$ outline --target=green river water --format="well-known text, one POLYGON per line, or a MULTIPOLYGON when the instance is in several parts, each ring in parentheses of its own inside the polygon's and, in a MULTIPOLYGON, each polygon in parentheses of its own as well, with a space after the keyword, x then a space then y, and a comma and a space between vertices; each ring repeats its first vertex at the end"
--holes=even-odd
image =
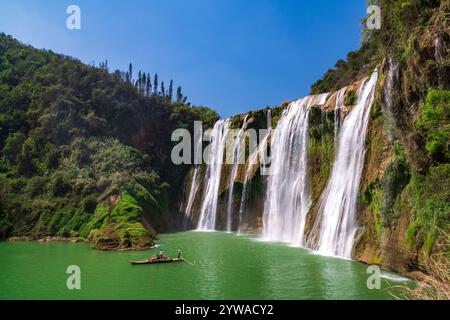
POLYGON ((366 284, 368 276, 367 266, 356 262, 317 255, 302 249, 280 244, 262 242, 253 237, 217 232, 209 233, 185 232, 181 233, 159 235, 158 243, 168 255, 175 256, 176 250, 180 248, 184 257, 196 264, 181 263, 154 265, 130 265, 127 261, 142 259, 159 252, 159 248, 136 252, 104 252, 91 249, 87 244, 22 242, 8 243, 0 243, 0 299, 184 299, 385 299, 393 299, 386 288, 405 282, 394 275, 386 275, 382 277, 382 290, 369 290, 366 284), (81 270, 81 290, 68 290, 66 284, 67 277, 66 269, 69 265, 78 265, 81 270))

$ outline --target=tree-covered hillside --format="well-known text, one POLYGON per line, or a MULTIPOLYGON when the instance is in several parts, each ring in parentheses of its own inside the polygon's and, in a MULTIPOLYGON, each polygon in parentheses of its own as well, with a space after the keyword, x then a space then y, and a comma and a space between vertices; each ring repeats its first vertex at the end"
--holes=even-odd
POLYGON ((97 67, 86 65, 72 58, 26 46, 5 34, 0 35, 0 239, 15 236, 41 237, 46 236, 68 236, 88 238, 99 247, 110 248, 144 247, 150 245, 153 227, 166 228, 172 223, 173 201, 168 201, 168 194, 176 194, 181 185, 186 168, 172 166, 170 159, 172 130, 182 127, 192 129, 194 119, 211 125, 217 118, 217 114, 206 107, 191 107, 179 88, 174 96, 172 80, 167 90, 158 79, 140 71, 134 80, 131 63, 127 73, 116 71, 110 74, 106 62, 97 67))

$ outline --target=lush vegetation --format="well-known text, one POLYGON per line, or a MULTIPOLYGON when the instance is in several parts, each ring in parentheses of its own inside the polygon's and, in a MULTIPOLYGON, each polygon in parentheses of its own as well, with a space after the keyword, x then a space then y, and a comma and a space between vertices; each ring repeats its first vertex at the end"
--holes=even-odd
POLYGON ((148 216, 153 217, 152 223, 162 227, 169 220, 173 202, 167 201, 167 194, 178 191, 186 168, 172 166, 170 161, 171 133, 176 128, 192 129, 194 119, 210 125, 219 116, 207 107, 191 107, 179 88, 174 96, 172 80, 167 90, 163 81, 159 84, 157 73, 152 80, 149 74, 139 71, 136 80, 133 76, 132 64, 127 72, 114 71, 110 73, 106 62, 97 67, 87 66, 74 59, 46 51, 33 49, 2 33, 0 40, 0 239, 12 236, 81 236, 85 238, 106 236, 96 231, 111 228, 120 248, 139 244, 138 235, 145 239, 151 234, 140 223, 148 216), (111 197, 121 197, 118 204, 107 204, 111 197))
MULTIPOLYGON (((365 76, 385 59, 390 58, 396 58, 405 61, 414 53, 418 45, 417 41, 420 35, 435 22, 432 18, 438 8, 442 13, 442 15, 448 14, 448 10, 450 5, 447 0, 368 0, 368 4, 377 4, 381 9, 381 29, 369 30, 366 23, 367 19, 362 20, 363 35, 360 49, 350 52, 345 59, 338 60, 334 67, 326 72, 322 79, 313 84, 311 89, 312 93, 319 93, 336 91, 352 82, 360 79, 365 76)), ((439 26, 443 28, 440 32, 448 33, 444 26, 439 26)))
POLYGON ((450 90, 441 90, 431 89, 426 98, 425 103, 421 111, 420 118, 416 125, 418 129, 422 131, 426 141, 426 149, 434 161, 441 162, 450 161, 450 152, 449 148, 450 140, 450 90))

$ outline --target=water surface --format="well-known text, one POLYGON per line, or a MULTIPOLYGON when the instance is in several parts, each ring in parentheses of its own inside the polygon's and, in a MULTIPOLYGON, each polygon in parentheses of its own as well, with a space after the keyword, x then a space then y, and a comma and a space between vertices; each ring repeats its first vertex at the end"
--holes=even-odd
POLYGON ((367 266, 353 261, 320 256, 299 248, 295 248, 280 244, 262 242, 252 237, 216 232, 207 233, 193 232, 160 235, 158 242, 168 255, 174 255, 179 247, 186 259, 195 262, 195 266, 185 263, 154 265, 130 265, 127 261, 141 259, 157 253, 161 249, 157 248, 138 252, 104 252, 91 249, 87 244, 19 242, 15 243, 0 243, 0 299, 388 299, 392 298, 386 288, 400 283, 382 279, 382 290, 368 290, 366 283, 369 276, 366 272, 367 266), (68 290, 66 286, 67 275, 66 268, 70 265, 78 265, 81 269, 81 290, 68 290))

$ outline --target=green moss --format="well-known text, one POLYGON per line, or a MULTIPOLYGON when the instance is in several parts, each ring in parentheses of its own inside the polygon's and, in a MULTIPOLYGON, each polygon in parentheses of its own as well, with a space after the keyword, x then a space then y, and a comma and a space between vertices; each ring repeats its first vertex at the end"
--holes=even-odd
POLYGON ((429 256, 431 254, 434 244, 437 239, 437 237, 436 232, 432 231, 430 231, 426 236, 424 246, 425 253, 429 256))
POLYGON ((334 138, 334 112, 325 112, 319 107, 313 107, 310 112, 309 117, 309 128, 308 133, 309 137, 308 142, 308 151, 311 188, 313 198, 313 202, 316 202, 326 183, 331 173, 331 169, 334 158, 335 143, 334 138))
POLYGON ((373 214, 374 220, 374 228, 378 238, 380 238, 383 225, 383 203, 384 193, 382 189, 382 184, 378 180, 374 180, 376 181, 371 182, 364 192, 362 196, 362 203, 366 205, 373 214))
POLYGON ((407 41, 407 45, 405 46, 404 51, 402 54, 402 59, 405 60, 409 58, 416 50, 416 42, 417 38, 416 34, 411 34, 407 41))
POLYGON ((91 231, 92 230, 97 229, 101 229, 104 224, 105 220, 109 217, 109 208, 107 204, 105 203, 100 203, 97 207, 95 211, 95 213, 90 219, 88 223, 81 228, 80 232, 80 236, 86 238, 88 237, 91 231))
POLYGON ((407 243, 406 244, 409 249, 411 249, 415 247, 416 243, 416 235, 420 226, 420 223, 417 221, 415 221, 411 223, 407 229, 406 234, 406 239, 407 243))
POLYGON ((119 222, 128 222, 140 220, 142 213, 142 207, 138 206, 138 202, 132 196, 126 192, 123 192, 120 201, 116 204, 111 212, 110 216, 114 221, 119 222))
POLYGON ((105 203, 98 204, 94 214, 86 225, 85 225, 80 232, 81 237, 89 238, 98 244, 99 240, 106 239, 104 234, 111 236, 113 230, 117 235, 121 247, 129 247, 133 245, 138 245, 143 242, 148 244, 151 239, 149 233, 141 223, 143 213, 143 209, 139 205, 138 201, 127 192, 123 192, 120 197, 119 201, 111 208, 105 203))

